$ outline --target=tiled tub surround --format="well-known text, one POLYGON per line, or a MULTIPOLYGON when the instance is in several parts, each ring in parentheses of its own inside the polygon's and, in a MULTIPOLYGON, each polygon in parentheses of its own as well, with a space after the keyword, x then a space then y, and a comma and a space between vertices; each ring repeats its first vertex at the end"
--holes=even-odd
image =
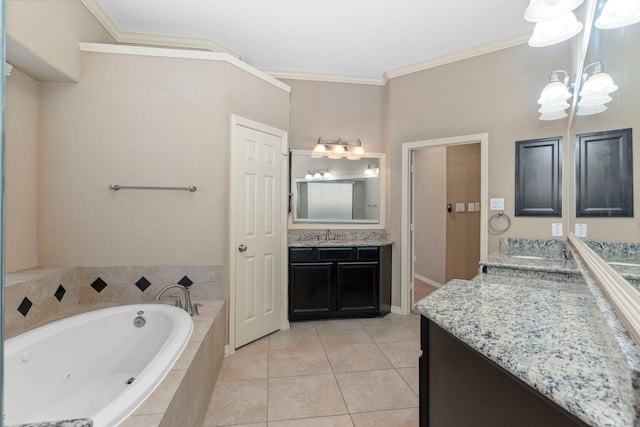
POLYGON ((187 283, 191 282, 190 291, 194 303, 203 300, 217 300, 222 298, 222 266, 204 266, 94 267, 65 267, 32 269, 5 275, 5 337, 10 338, 32 328, 49 322, 58 315, 69 310, 78 304, 95 303, 115 303, 123 304, 153 301, 158 291, 167 285, 180 282, 187 283))
MULTIPOLYGON (((79 267, 36 269, 7 274, 5 278, 5 337, 9 338, 41 325, 73 315, 105 307, 140 302, 151 302, 162 287, 186 279, 193 282, 190 288, 193 301, 203 304, 199 309, 199 315, 193 317, 194 327, 190 341, 171 371, 159 386, 135 412, 120 427, 198 427, 202 424, 224 355, 227 325, 227 304, 222 298, 222 266, 178 266, 154 267, 79 267), (26 297, 31 304, 23 304, 26 297), (17 309, 22 308, 26 315, 17 309)), ((38 427, 77 426, 56 422, 38 427)), ((82 419, 64 422, 82 422, 82 419)))
POLYGON ((374 246, 391 245, 393 242, 388 239, 388 233, 377 231, 332 231, 332 238, 326 240, 326 230, 314 230, 312 231, 289 231, 288 236, 288 243, 289 247, 327 247, 332 246, 339 247, 350 246, 348 247, 363 246, 374 246))
POLYGON ((622 351, 592 293, 585 283, 558 282, 514 277, 482 275, 471 281, 453 280, 415 305, 417 310, 465 343, 588 424, 595 426, 637 426, 636 402, 633 381, 636 375, 622 351))

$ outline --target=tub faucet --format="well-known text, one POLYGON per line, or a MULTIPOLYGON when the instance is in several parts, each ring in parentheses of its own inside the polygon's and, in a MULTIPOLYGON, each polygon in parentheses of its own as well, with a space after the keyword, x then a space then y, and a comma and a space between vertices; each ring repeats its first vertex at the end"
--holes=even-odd
POLYGON ((197 308, 194 309, 194 306, 191 301, 190 293, 188 288, 182 285, 178 284, 172 284, 167 286, 166 286, 159 291, 155 298, 156 301, 160 301, 164 293, 171 289, 179 289, 183 292, 184 300, 184 304, 183 309, 192 316, 197 313, 197 308))

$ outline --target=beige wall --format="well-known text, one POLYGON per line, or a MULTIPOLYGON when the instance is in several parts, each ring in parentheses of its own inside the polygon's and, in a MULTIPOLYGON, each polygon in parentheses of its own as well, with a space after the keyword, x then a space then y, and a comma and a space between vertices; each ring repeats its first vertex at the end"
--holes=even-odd
POLYGON ((83 57, 83 80, 77 84, 42 83, 41 99, 40 202, 40 265, 159 265, 224 264, 226 249, 227 200, 230 114, 235 113, 285 129, 288 125, 288 93, 254 77, 244 77, 223 62, 87 53, 83 57), (108 184, 163 186, 198 186, 198 192, 146 191, 108 191, 108 184), (266 104, 271 108, 259 111, 266 104))
POLYGON ((446 221, 446 281, 453 279, 472 279, 478 272, 478 263, 480 259, 480 212, 469 212, 468 203, 480 202, 480 179, 481 175, 480 166, 480 144, 468 144, 463 145, 450 146, 446 148, 446 192, 447 202, 453 205, 452 212, 447 214, 446 221), (456 203, 465 203, 465 212, 456 212, 456 203))
POLYGON ((361 139, 366 152, 385 153, 384 120, 385 91, 384 86, 335 83, 295 80, 282 80, 291 87, 291 110, 290 115, 291 125, 289 138, 290 142, 290 148, 295 149, 312 150, 319 137, 334 139, 340 137, 344 140, 351 141, 361 139))
MULTIPOLYGON (((390 169, 390 224, 391 237, 396 243, 393 250, 393 305, 400 305, 400 271, 401 191, 393 191, 401 187, 401 162, 402 144, 406 142, 489 132, 489 197, 505 197, 505 211, 512 216, 512 228, 502 236, 535 237, 550 236, 552 219, 514 218, 515 140, 564 135, 566 132, 566 121, 544 122, 538 120, 536 100, 547 81, 550 71, 560 68, 569 69, 569 47, 564 44, 537 50, 524 45, 392 79, 388 84, 388 162, 390 169)), ((490 236, 489 252, 498 251, 499 236, 490 236)))
POLYGON ((8 0, 6 6, 7 60, 27 72, 37 80, 76 81, 80 78, 80 52, 77 44, 82 41, 113 43, 113 39, 95 19, 79 0, 52 1, 48 0, 8 0))
POLYGON ((39 83, 14 68, 11 76, 7 77, 6 84, 5 175, 5 271, 11 272, 33 267, 38 265, 37 249, 38 157, 38 114, 39 100, 38 95, 39 83))
POLYGON ((445 284, 446 262, 446 246, 447 214, 446 210, 447 198, 447 181, 446 177, 447 151, 446 147, 441 146, 422 149, 415 152, 414 196, 415 230, 414 253, 416 257, 416 261, 414 265, 415 273, 439 284, 445 284))

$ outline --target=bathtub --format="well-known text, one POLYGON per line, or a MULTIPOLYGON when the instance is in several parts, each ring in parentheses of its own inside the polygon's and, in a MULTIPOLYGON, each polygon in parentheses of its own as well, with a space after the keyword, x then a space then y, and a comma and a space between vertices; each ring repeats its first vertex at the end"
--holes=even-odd
POLYGON ((137 304, 102 309, 78 315, 43 326, 5 341, 5 376, 4 395, 5 425, 68 419, 92 418, 94 427, 116 427, 141 404, 159 384, 169 371, 189 341, 193 327, 192 319, 184 310, 165 304, 137 304))

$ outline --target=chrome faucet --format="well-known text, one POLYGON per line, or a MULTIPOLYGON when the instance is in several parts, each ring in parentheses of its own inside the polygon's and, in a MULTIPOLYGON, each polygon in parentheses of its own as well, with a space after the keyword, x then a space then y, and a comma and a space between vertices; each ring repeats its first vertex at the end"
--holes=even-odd
MULTIPOLYGON (((156 301, 160 301, 165 292, 171 289, 179 289, 183 292, 184 300, 184 304, 183 309, 192 316, 198 313, 197 305, 193 304, 192 305, 189 289, 183 285, 177 284, 173 284, 166 286, 159 291, 155 298, 156 301)), ((181 302, 178 296, 176 303, 181 302)))

